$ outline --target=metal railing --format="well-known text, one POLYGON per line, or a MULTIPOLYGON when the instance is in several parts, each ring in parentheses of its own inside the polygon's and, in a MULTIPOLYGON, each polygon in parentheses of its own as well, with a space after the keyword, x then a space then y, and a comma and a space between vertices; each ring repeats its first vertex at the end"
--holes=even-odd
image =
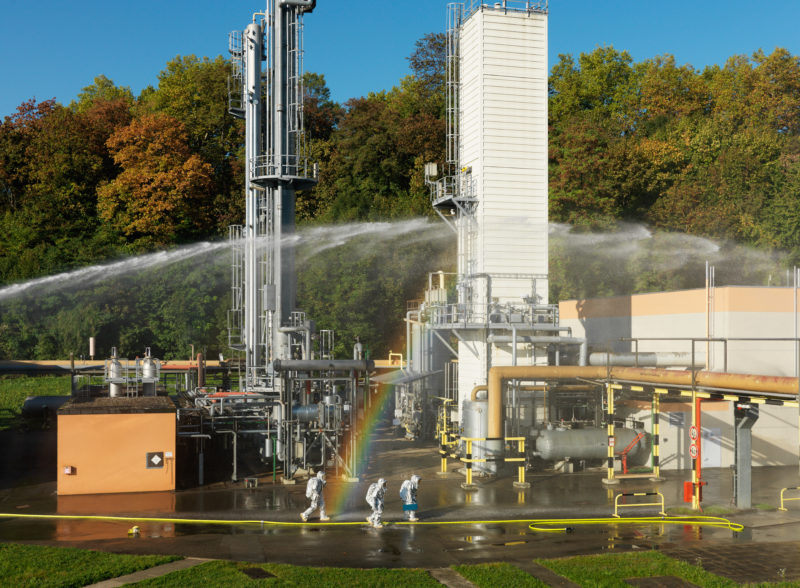
POLYGON ((786 491, 796 490, 800 490, 800 487, 790 487, 781 489, 780 498, 780 506, 778 510, 785 511, 789 510, 785 506, 785 502, 796 501, 800 500, 800 496, 793 498, 785 499, 784 495, 786 491))
POLYGON ((298 155, 285 155, 281 156, 269 155, 261 155, 250 161, 251 171, 252 176, 257 179, 292 177, 306 179, 316 181, 318 178, 318 164, 306 156, 298 155))
POLYGON ((469 0, 463 3, 463 17, 465 20, 479 10, 501 10, 511 12, 542 13, 547 13, 548 9, 548 0, 505 0, 490 2, 483 0, 469 0))
POLYGON ((664 496, 659 492, 634 492, 632 493, 623 493, 617 494, 615 498, 614 513, 612 516, 616 518, 622 518, 618 513, 620 508, 627 508, 649 506, 659 506, 660 508, 659 514, 666 517, 664 501, 664 496), (660 497, 660 502, 646 502, 627 504, 619 504, 619 499, 622 497, 641 497, 644 496, 656 496, 660 497))

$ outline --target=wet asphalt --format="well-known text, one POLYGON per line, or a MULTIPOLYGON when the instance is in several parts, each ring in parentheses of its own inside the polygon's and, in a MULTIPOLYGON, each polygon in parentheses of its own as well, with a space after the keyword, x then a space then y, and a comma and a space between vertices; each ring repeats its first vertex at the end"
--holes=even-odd
MULTIPOLYGON (((530 489, 518 490, 513 486, 516 472, 490 479, 477 478, 475 491, 462 490, 461 464, 449 459, 449 474, 439 476, 440 462, 436 445, 395 438, 384 430, 373 436, 368 461, 359 482, 346 482, 330 477, 325 493, 332 524, 320 523, 314 514, 308 524, 300 524, 299 514, 307 505, 304 480, 286 485, 268 475, 260 476, 256 488, 245 488, 243 481, 172 493, 159 493, 56 497, 54 482, 43 482, 29 470, 18 484, 3 483, 0 489, 0 512, 25 514, 106 515, 184 519, 225 519, 234 524, 188 524, 177 522, 138 522, 139 537, 127 536, 132 523, 89 520, 35 520, 12 517, 0 519, 0 540, 63 545, 125 553, 165 553, 196 557, 327 566, 438 568, 460 563, 529 562, 534 559, 608 552, 657 549, 740 582, 800 578, 800 501, 789 503, 787 512, 778 511, 780 488, 800 486, 797 466, 753 469, 753 503, 757 508, 737 513, 732 506, 732 476, 730 470, 705 469, 704 508, 731 510, 725 517, 746 526, 742 533, 720 528, 657 524, 582 525, 570 523, 571 533, 541 533, 530 529, 527 520, 537 518, 582 518, 612 515, 617 493, 660 491, 668 509, 683 506, 683 484, 691 472, 662 471, 664 480, 655 483, 647 479, 627 480, 609 488, 601 482, 606 475, 602 468, 564 475, 545 471, 529 473, 530 489), (380 477, 388 479, 384 529, 371 529, 364 519, 370 512, 364 498, 368 484, 380 477), (423 476, 418 493, 420 524, 402 524, 402 506, 398 493, 402 480, 413 474, 423 476), (254 524, 235 523, 244 520, 265 521, 254 524)), ((655 515, 660 508, 632 506, 621 511, 624 517, 655 515)), ((632 497, 621 500, 632 504, 643 499, 632 497)))

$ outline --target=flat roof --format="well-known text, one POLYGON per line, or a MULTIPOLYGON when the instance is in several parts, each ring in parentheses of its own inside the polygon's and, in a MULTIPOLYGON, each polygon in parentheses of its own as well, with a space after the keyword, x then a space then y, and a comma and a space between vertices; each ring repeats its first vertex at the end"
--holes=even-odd
POLYGON ((176 405, 169 397, 161 396, 140 396, 138 397, 98 397, 85 399, 77 398, 72 398, 63 405, 58 411, 60 415, 89 414, 125 414, 148 413, 176 413, 176 405))

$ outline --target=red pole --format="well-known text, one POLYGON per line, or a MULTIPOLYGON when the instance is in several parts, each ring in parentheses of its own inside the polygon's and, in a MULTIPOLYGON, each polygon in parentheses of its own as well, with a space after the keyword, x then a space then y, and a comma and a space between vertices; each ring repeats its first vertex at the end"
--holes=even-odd
POLYGON ((702 398, 696 396, 694 409, 696 416, 697 440, 697 456, 696 460, 697 482, 698 503, 701 502, 703 484, 701 475, 702 469, 702 426, 701 417, 702 413, 701 408, 702 398))

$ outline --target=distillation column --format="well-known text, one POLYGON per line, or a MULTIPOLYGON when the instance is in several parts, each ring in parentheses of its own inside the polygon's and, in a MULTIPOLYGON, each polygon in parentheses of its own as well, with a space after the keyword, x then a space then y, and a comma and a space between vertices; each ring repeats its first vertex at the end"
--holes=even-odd
MULTIPOLYGON (((259 243, 260 239, 258 217, 259 187, 255 184, 252 166, 248 164, 246 176, 245 257, 244 286, 244 341, 246 356, 246 388, 253 388, 263 384, 260 380, 265 361, 264 353, 260 352, 259 343, 262 339, 262 324, 259 318, 263 301, 259 300, 258 294, 263 278, 259 271, 259 243)), ((247 162, 256 161, 261 154, 260 150, 262 122, 261 111, 262 107, 261 64, 263 49, 263 31, 261 25, 254 22, 247 26, 244 32, 244 54, 245 82, 244 92, 245 126, 245 149, 247 162)))

